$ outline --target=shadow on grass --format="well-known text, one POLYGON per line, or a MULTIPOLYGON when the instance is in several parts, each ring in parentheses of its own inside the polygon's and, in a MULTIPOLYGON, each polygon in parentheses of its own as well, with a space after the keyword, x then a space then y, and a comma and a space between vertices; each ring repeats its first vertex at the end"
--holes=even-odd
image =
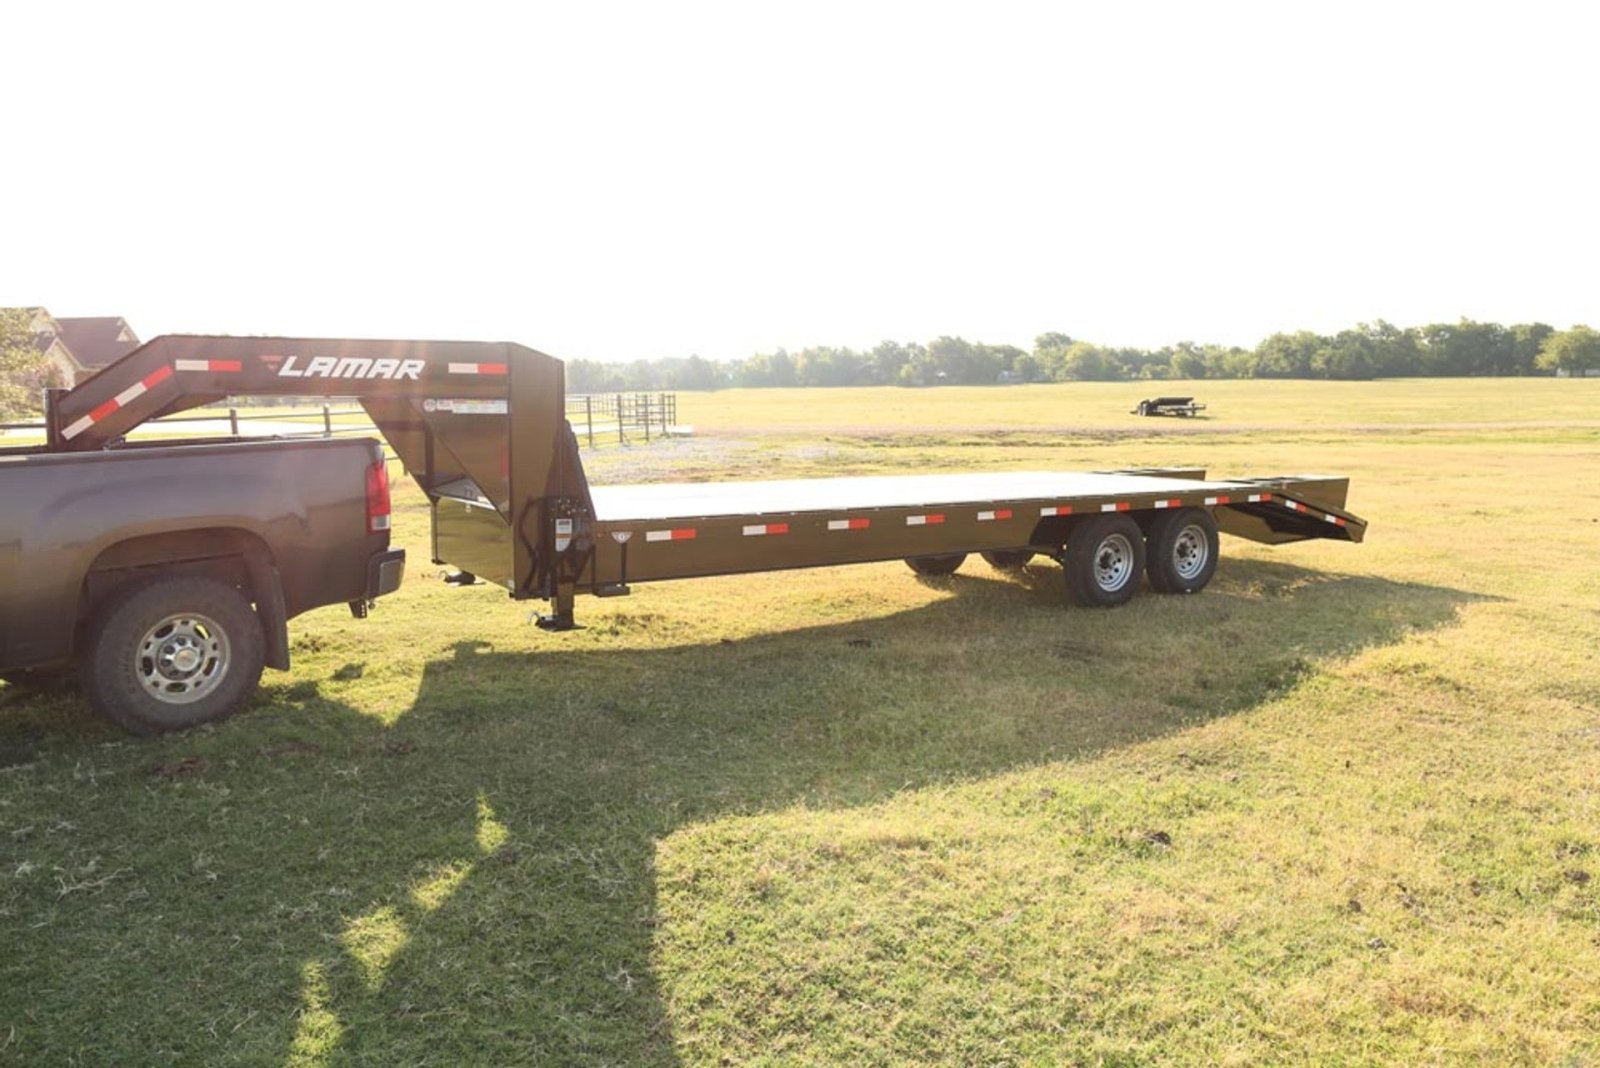
MULTIPOLYGON (((1 1022, 13 1024, 24 1060, 317 1061, 383 1064, 676 1063, 678 1053, 652 965, 655 843, 696 822, 801 804, 834 807, 871 803, 896 791, 1090 755, 1256 707, 1333 659, 1449 623, 1471 595, 1445 588, 1309 572, 1279 563, 1233 561, 1202 598, 1142 598, 1118 612, 1062 611, 1053 566, 1001 580, 977 566, 941 582, 955 595, 917 610, 718 643, 647 649, 604 647, 629 637, 626 612, 596 627, 596 647, 511 655, 468 641, 427 665, 414 701, 389 728, 325 695, 329 686, 307 681, 269 687, 255 710, 216 729, 154 743, 131 743, 76 720, 41 742, 37 717, 15 717, 19 695, 0 693, 0 743, 83 751, 47 760, 29 831, 3 844, 7 866, 54 864, 53 879, 16 879, 0 913, 8 929, 1 1022), (51 817, 71 830, 42 830, 51 817)), ((372 676, 371 662, 344 664, 328 681, 372 676)))

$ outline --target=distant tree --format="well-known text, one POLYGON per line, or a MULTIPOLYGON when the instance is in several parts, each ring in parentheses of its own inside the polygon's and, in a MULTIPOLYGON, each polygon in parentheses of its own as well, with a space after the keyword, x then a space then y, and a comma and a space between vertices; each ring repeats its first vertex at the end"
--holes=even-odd
POLYGON ((50 377, 50 368, 38 345, 31 310, 19 308, 0 309, 0 419, 12 419, 39 412, 40 389, 50 377))
POLYGON ((1017 381, 1026 383, 1042 381, 1046 376, 1042 368, 1035 357, 1029 354, 1022 354, 1016 358, 1012 366, 1012 373, 1017 381))
POLYGON ((1256 347, 1252 377, 1303 378, 1313 377, 1316 355, 1326 344, 1326 340, 1312 332, 1300 331, 1293 334, 1277 333, 1266 338, 1256 347))
POLYGON ((899 381, 902 369, 910 363, 913 357, 913 350, 921 346, 908 346, 895 341, 883 340, 869 353, 870 375, 870 384, 891 384, 899 381))
POLYGON ((662 360, 649 388, 655 388, 675 390, 714 390, 726 384, 726 376, 718 365, 698 355, 692 355, 684 359, 671 358, 662 360))
POLYGON ((1514 374, 1525 375, 1533 373, 1536 368, 1540 351, 1545 340, 1555 333, 1553 326, 1543 323, 1516 324, 1510 328, 1512 337, 1514 374))
POLYGON ((1496 323, 1480 323, 1464 318, 1453 324, 1431 324, 1418 329, 1418 338, 1422 372, 1431 375, 1460 376, 1511 374, 1515 364, 1513 335, 1503 326, 1496 323))
POLYGON ((1185 379, 1200 379, 1207 377, 1207 362, 1205 352, 1201 346, 1191 341, 1180 341, 1173 347, 1171 359, 1172 376, 1185 379))
POLYGON ((780 349, 770 354, 756 354, 741 363, 733 374, 735 383, 742 386, 765 387, 784 387, 796 385, 794 361, 785 350, 780 349))
POLYGON ((1600 370, 1600 333, 1585 325, 1577 325, 1568 330, 1553 333, 1543 342, 1537 364, 1541 369, 1562 371, 1572 374, 1581 374, 1593 370, 1600 370))
POLYGON ((1089 381, 1094 380, 1109 380, 1117 377, 1114 365, 1105 349, 1086 342, 1075 342, 1066 349, 1061 358, 1059 374, 1063 380, 1089 381))
POLYGON ((959 337, 942 336, 927 345, 927 359, 932 368, 932 382, 944 384, 986 384, 995 382, 1002 367, 1001 357, 987 346, 975 344, 959 337))
POLYGON ((588 360, 578 359, 567 362, 566 375, 568 388, 576 394, 614 392, 623 388, 623 379, 614 365, 588 360))

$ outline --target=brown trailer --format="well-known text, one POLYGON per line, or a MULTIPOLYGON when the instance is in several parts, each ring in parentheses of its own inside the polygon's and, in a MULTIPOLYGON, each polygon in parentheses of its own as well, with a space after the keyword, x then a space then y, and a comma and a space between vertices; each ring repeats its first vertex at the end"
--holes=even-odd
POLYGON ((1202 470, 1031 472, 589 487, 564 409, 564 373, 560 360, 519 345, 502 343, 164 336, 147 343, 84 384, 52 399, 50 446, 63 450, 106 448, 142 421, 234 395, 290 394, 356 396, 431 501, 434 561, 503 585, 514 598, 545 598, 553 607, 541 624, 553 630, 572 627, 575 594, 622 595, 636 582, 900 559, 922 574, 949 573, 974 551, 1002 568, 1045 554, 1062 563, 1070 600, 1112 606, 1131 597, 1143 572, 1159 592, 1194 592, 1206 586, 1217 564, 1219 530, 1269 544, 1317 538, 1361 541, 1367 524, 1345 510, 1347 480, 1337 476, 1296 475, 1208 480, 1202 470))

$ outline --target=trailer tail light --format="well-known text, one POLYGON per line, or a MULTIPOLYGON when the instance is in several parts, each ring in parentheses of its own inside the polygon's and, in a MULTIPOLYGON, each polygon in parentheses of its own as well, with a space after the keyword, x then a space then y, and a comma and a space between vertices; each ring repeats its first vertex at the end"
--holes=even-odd
POLYGON ((381 458, 367 467, 366 475, 367 530, 369 534, 388 532, 391 527, 391 496, 386 461, 381 458))

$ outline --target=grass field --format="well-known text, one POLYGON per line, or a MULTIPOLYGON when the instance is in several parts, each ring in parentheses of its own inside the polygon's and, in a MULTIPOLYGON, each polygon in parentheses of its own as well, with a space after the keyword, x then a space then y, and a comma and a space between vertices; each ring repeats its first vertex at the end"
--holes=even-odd
POLYGON ((406 586, 363 622, 328 608, 292 624, 295 664, 235 720, 181 737, 135 742, 93 718, 71 694, 0 689, 0 1064, 567 1064, 1600 1063, 1600 380, 1204 384, 1207 420, 1139 420, 1122 413, 1149 390, 1125 386, 751 392, 679 398, 696 438, 593 454, 594 481, 1199 463, 1216 474, 1330 471, 1352 475, 1351 509, 1373 523, 1367 543, 1264 547, 1228 540, 1216 582, 1197 598, 1143 597, 1112 612, 1063 609, 1053 563, 1005 578, 974 559, 949 581, 920 580, 899 564, 645 586, 628 599, 579 602, 580 632, 548 636, 493 588, 446 589, 429 566, 421 495, 401 493, 395 533, 412 555, 406 586))

